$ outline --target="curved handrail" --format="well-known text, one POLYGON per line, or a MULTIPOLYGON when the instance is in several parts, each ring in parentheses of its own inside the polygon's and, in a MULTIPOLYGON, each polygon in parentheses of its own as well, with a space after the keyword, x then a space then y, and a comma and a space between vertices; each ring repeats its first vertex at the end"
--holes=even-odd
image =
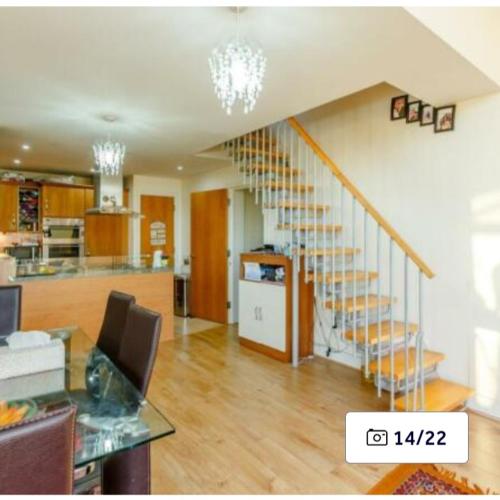
POLYGON ((344 174, 341 170, 312 138, 296 118, 292 117, 287 119, 290 125, 299 135, 313 150, 320 159, 325 163, 344 186, 367 211, 373 218, 388 234, 397 244, 401 249, 430 280, 436 275, 433 272, 409 245, 399 234, 382 216, 375 208, 344 174))

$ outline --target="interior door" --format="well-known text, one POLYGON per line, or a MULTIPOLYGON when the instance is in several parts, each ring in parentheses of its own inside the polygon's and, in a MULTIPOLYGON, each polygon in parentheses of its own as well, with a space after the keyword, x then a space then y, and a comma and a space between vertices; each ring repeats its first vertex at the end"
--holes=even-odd
POLYGON ((174 198, 165 196, 141 195, 141 213, 144 217, 141 221, 141 255, 153 255, 155 250, 162 250, 164 256, 168 256, 168 264, 174 266, 174 198))
POLYGON ((221 323, 227 323, 227 308, 228 258, 227 254, 228 244, 228 194, 226 189, 191 193, 191 316, 221 323))

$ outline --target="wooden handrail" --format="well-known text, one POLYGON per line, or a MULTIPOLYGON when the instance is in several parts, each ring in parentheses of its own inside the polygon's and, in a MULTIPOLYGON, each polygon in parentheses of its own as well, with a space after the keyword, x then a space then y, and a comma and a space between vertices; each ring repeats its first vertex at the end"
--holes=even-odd
POLYGON ((382 216, 375 208, 345 175, 301 125, 296 118, 292 117, 287 119, 290 125, 299 135, 313 150, 316 154, 329 168, 342 184, 368 212, 373 218, 388 234, 398 245, 402 250, 428 278, 432 278, 436 275, 423 261, 409 245, 387 221, 382 216))

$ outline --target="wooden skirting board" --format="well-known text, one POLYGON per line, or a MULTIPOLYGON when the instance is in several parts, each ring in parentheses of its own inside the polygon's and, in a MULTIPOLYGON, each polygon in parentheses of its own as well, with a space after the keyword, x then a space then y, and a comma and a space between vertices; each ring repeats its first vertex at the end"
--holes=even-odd
POLYGON ((77 325, 93 340, 97 339, 103 318, 109 291, 115 290, 135 295, 137 304, 162 314, 162 326, 161 341, 173 339, 173 274, 169 272, 148 274, 135 274, 94 277, 79 277, 64 279, 52 279, 23 282, 22 330, 40 330, 77 325))

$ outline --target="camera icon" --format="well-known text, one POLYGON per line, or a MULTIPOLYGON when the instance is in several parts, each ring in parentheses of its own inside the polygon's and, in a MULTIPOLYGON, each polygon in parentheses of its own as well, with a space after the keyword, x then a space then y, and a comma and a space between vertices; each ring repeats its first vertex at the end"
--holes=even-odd
POLYGON ((388 432, 385 430, 381 430, 369 429, 366 433, 367 446, 388 446, 388 432))

